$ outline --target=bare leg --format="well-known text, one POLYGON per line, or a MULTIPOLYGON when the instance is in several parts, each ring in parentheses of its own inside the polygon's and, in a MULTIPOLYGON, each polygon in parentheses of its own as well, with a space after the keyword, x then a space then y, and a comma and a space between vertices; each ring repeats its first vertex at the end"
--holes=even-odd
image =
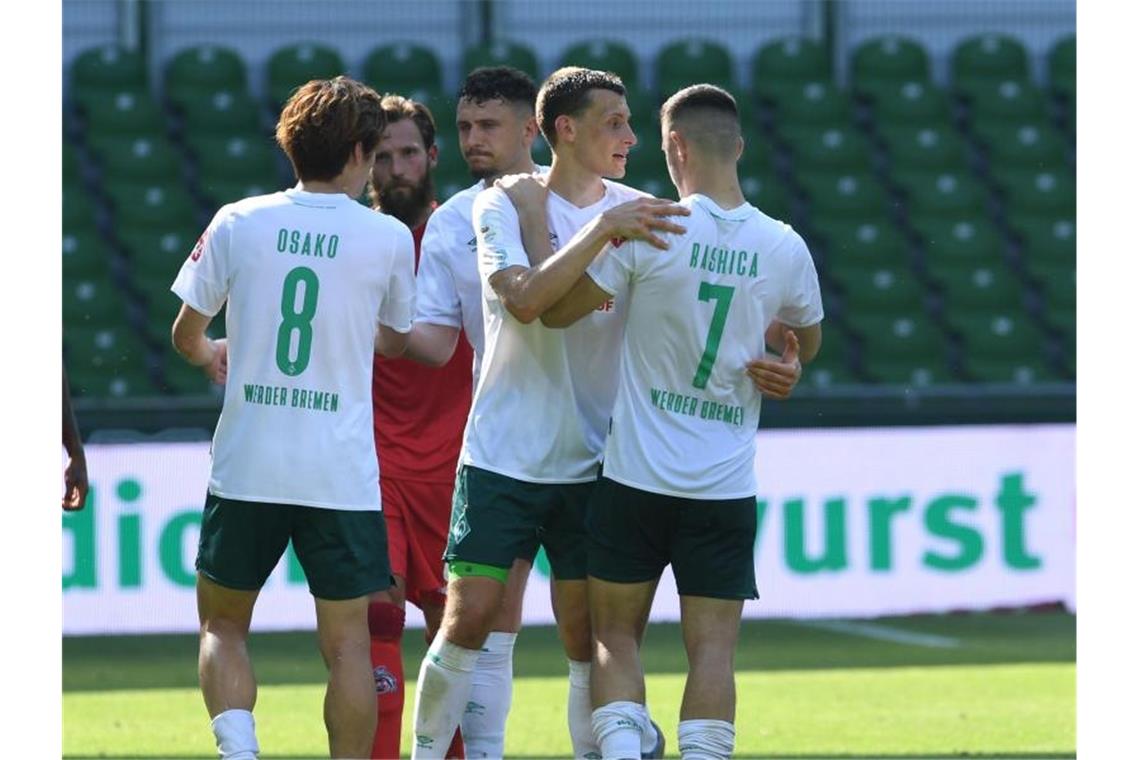
POLYGON ((198 665, 200 685, 207 710, 212 719, 226 710, 237 709, 252 711, 256 700, 256 682, 246 646, 252 613, 258 592, 229 589, 213 582, 199 573, 197 583, 197 597, 200 627, 199 661, 198 665))
POLYGON ((369 756, 376 727, 376 699, 370 659, 367 614, 368 597, 360 597, 350 600, 332 600, 316 599, 317 628, 321 653, 330 672, 324 705, 324 717, 329 736, 330 755, 334 758, 364 758, 369 756))
POLYGON ((591 697, 594 708, 616 701, 629 701, 645 704, 645 686, 639 651, 641 639, 646 625, 657 584, 657 580, 640 583, 613 583, 591 577, 589 581, 589 599, 594 639, 591 679, 591 697))
POLYGON ((681 708, 681 719, 712 719, 730 722, 734 721, 735 705, 734 656, 738 637, 743 601, 691 596, 680 596, 682 632, 689 663, 689 670, 681 708))

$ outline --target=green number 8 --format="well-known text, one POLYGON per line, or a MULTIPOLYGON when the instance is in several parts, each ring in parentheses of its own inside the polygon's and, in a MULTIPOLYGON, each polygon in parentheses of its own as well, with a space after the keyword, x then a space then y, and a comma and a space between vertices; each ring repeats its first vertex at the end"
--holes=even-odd
POLYGON ((286 376, 295 376, 301 374, 307 367, 310 359, 313 331, 311 323, 316 311, 319 286, 317 275, 311 269, 302 266, 292 269, 284 279, 281 303, 282 320, 277 334, 276 357, 277 366, 286 376), (300 310, 296 311, 297 290, 300 283, 304 283, 304 295, 300 310), (290 350, 294 330, 298 335, 296 357, 290 357, 290 350))

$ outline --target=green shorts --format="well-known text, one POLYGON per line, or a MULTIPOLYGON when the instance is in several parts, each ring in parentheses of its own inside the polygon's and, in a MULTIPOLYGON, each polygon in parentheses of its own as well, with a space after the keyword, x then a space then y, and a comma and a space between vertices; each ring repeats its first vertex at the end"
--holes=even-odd
POLYGON ((313 597, 329 600, 353 599, 387 589, 392 585, 387 548, 387 534, 382 512, 341 510, 283 504, 233 500, 207 494, 195 567, 200 573, 212 581, 228 588, 253 591, 261 588, 283 554, 290 540, 307 579, 313 597))
POLYGON ((542 484, 523 481, 464 464, 458 471, 452 506, 451 527, 444 557, 453 574, 482 574, 503 579, 517 557, 533 562, 540 543, 546 550, 554 580, 583 580, 586 576, 586 547, 585 514, 596 481, 572 484, 542 484), (486 566, 492 571, 484 572, 470 566, 486 566))
POLYGON ((754 549, 757 527, 756 499, 702 500, 662 495, 636 489, 603 477, 598 482, 590 503, 587 521, 589 536, 589 575, 602 580, 619 583, 638 583, 658 579, 666 565, 671 564, 679 595, 725 599, 754 599, 758 597, 755 578, 754 549))

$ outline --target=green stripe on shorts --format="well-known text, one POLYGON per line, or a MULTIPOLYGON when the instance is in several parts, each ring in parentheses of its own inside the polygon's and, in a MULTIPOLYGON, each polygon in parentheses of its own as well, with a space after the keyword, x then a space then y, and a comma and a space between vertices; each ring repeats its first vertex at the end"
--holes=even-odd
POLYGON ((510 569, 492 565, 458 560, 453 560, 448 563, 449 579, 467 577, 488 577, 506 584, 510 569))

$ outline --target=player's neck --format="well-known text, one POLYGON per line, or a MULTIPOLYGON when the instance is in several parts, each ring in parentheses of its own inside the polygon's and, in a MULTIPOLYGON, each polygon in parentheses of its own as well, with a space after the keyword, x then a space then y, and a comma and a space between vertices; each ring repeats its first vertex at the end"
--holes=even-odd
POLYGON ((723 209, 727 210, 735 208, 745 203, 745 198, 742 192, 736 172, 711 171, 692 175, 685 178, 684 187, 685 195, 700 194, 706 196, 723 209))
POLYGON ((534 174, 538 169, 528 153, 517 162, 508 167, 502 172, 484 179, 484 187, 491 187, 496 180, 504 176, 515 174, 534 174))
POLYGON ((601 176, 571 159, 561 158, 555 153, 547 184, 548 188, 567 201, 581 208, 596 204, 605 195, 605 187, 601 176))
POLYGON ((349 195, 345 182, 335 179, 330 181, 300 181, 296 187, 300 190, 306 192, 320 194, 342 194, 349 195))

